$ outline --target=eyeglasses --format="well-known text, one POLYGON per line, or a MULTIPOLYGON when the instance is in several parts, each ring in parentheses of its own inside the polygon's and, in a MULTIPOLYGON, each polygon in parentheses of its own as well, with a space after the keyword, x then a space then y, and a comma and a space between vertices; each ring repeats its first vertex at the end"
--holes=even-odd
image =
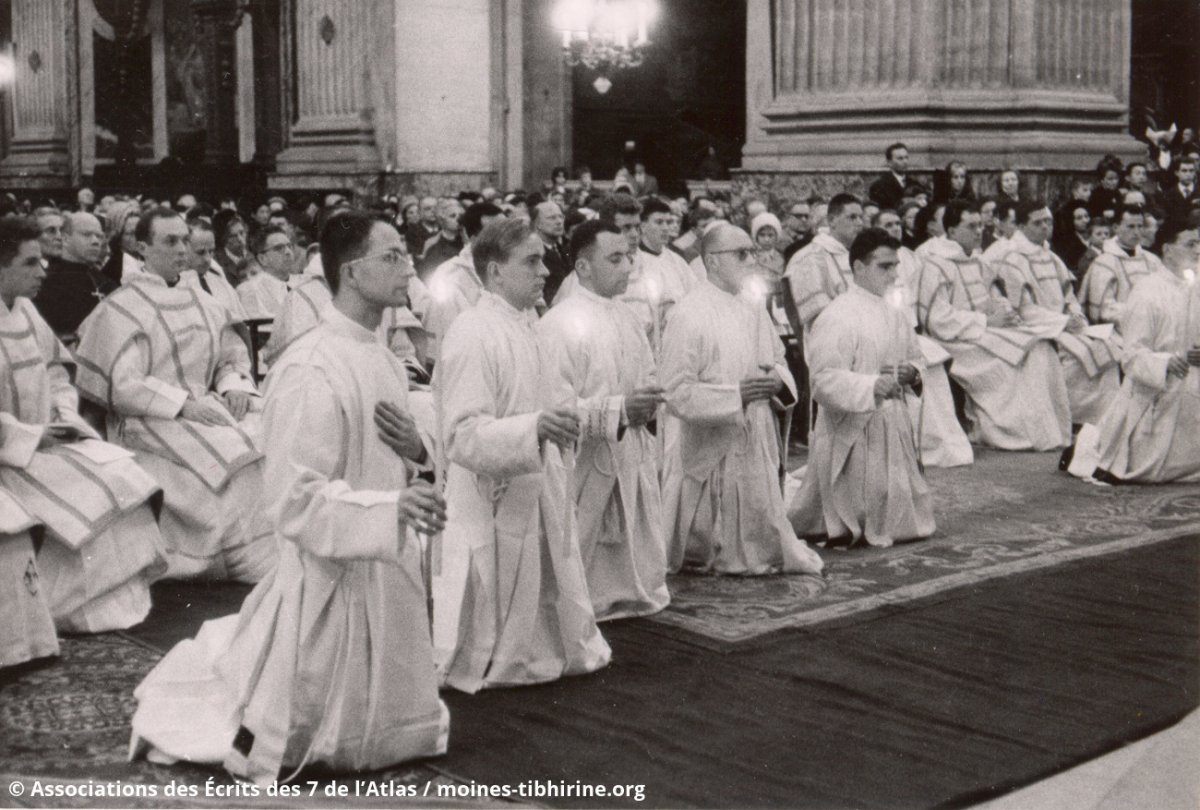
POLYGON ((751 259, 755 258, 755 251, 750 248, 738 248, 713 251, 708 251, 708 255, 735 254, 739 262, 745 262, 751 259))
POLYGON ((293 244, 289 242, 287 243, 283 243, 266 248, 262 251, 263 253, 282 252, 286 251, 289 252, 293 249, 293 244))
POLYGON ((348 266, 356 263, 378 259, 390 267, 396 268, 405 266, 412 267, 412 263, 407 253, 397 249, 391 250, 366 256, 343 263, 343 266, 348 266))

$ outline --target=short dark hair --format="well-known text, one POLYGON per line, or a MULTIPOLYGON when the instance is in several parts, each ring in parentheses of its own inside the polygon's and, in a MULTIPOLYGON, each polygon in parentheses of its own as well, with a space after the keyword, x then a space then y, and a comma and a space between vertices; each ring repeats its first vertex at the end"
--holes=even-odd
POLYGON ((377 218, 364 212, 352 210, 343 210, 329 217, 320 234, 320 252, 324 275, 332 293, 336 295, 340 285, 340 272, 344 264, 365 255, 370 235, 375 226, 382 221, 377 218))
POLYGON ((1133 168, 1138 167, 1146 168, 1146 164, 1142 162, 1138 161, 1134 161, 1125 165, 1124 170, 1124 174, 1127 178, 1131 172, 1133 168))
POLYGON ((1016 222, 1018 226, 1027 224, 1032 214, 1048 207, 1044 201, 1035 198, 1021 201, 1016 205, 1016 222))
POLYGON ((1111 231, 1113 222, 1105 217, 1101 216, 1099 217, 1095 217, 1090 220, 1088 227, 1088 233, 1090 234, 1095 228, 1102 227, 1107 228, 1111 231))
POLYGON ((218 246, 223 246, 228 236, 228 232, 234 224, 239 223, 244 225, 244 221, 241 217, 235 210, 227 209, 222 209, 213 215, 213 226, 218 246))
POLYGON ((483 228, 482 220, 486 217, 502 216, 503 212, 498 206, 489 202, 476 202, 467 208, 460 220, 468 238, 474 239, 483 228))
POLYGON ((34 218, 21 216, 7 216, 0 219, 0 267, 5 267, 12 263, 23 243, 38 240, 40 236, 40 230, 34 218))
POLYGON ((643 222, 647 220, 654 214, 660 213, 673 214, 672 210, 668 204, 662 200, 656 197, 648 197, 641 208, 640 218, 643 222))
POLYGON ((902 219, 897 211, 891 208, 880 208, 871 218, 870 226, 878 227, 879 220, 886 214, 890 214, 902 219))
POLYGON ((1010 213, 1017 211, 1018 203, 1008 198, 997 200, 993 214, 996 220, 1002 223, 1006 221, 1010 213))
POLYGON ((251 240, 251 250, 256 255, 261 254, 266 249, 268 236, 279 234, 290 238, 290 236, 285 228, 277 225, 269 225, 256 230, 251 240))
POLYGON ((1129 214, 1142 216, 1144 217, 1148 212, 1142 205, 1122 205, 1116 210, 1113 223, 1118 225, 1123 222, 1125 215, 1129 214))
POLYGON ((1185 164, 1189 164, 1193 166, 1197 166, 1197 160, 1191 156, 1191 152, 1181 156, 1178 160, 1176 167, 1176 175, 1178 172, 1178 168, 1185 164))
POLYGON ((198 231, 213 233, 214 229, 210 220, 202 216, 192 217, 187 219, 187 223, 189 228, 189 232, 198 231))
POLYGON ((889 161, 892 159, 894 152, 898 149, 904 149, 907 153, 908 149, 907 146, 902 142, 895 142, 887 147, 885 151, 885 159, 889 161))
POLYGON ((529 238, 533 231, 530 223, 523 219, 514 217, 495 221, 485 226, 471 244, 473 262, 478 276, 482 281, 486 282, 488 264, 494 261, 499 262, 507 261, 515 249, 529 238))
POLYGON ((965 200, 954 200, 947 203, 943 214, 942 223, 944 230, 949 231, 949 229, 960 225, 964 214, 969 213, 979 213, 979 208, 975 203, 965 200))
POLYGON ((572 267, 578 260, 582 253, 596 244, 600 233, 608 233, 620 235, 619 229, 610 221, 599 219, 594 219, 580 223, 572 232, 569 247, 570 262, 572 267))
POLYGON ((849 258, 852 270, 857 262, 866 262, 877 249, 885 247, 897 250, 901 247, 901 243, 882 229, 872 227, 865 229, 856 237, 849 250, 849 258))
POLYGON ((642 206, 632 195, 621 193, 614 193, 605 199, 600 208, 599 212, 600 218, 615 222, 616 214, 637 216, 640 218, 642 206))
POLYGON ((141 214, 134 233, 135 239, 140 242, 147 244, 151 243, 153 231, 153 226, 156 221, 168 219, 177 219, 184 221, 183 215, 171 208, 164 206, 157 206, 141 214))
POLYGON ((833 196, 828 204, 826 217, 830 220, 842 214, 845 208, 851 205, 861 205, 859 198, 854 195, 847 193, 840 193, 833 196))

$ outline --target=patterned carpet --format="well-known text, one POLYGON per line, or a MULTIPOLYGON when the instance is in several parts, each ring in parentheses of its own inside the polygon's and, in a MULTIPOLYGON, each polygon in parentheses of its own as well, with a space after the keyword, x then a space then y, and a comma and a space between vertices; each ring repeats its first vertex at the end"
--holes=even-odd
MULTIPOLYGON (((1056 472, 1053 455, 980 452, 974 468, 930 471, 939 529, 935 538, 890 549, 822 550, 827 566, 826 577, 739 578, 683 576, 672 578, 673 605, 661 614, 638 624, 650 637, 669 636, 676 643, 723 653, 770 649, 774 634, 797 629, 810 633, 972 594, 970 586, 1016 574, 1150 545, 1192 533, 1200 526, 1200 487, 1188 486, 1110 488, 1090 485, 1056 472)), ((0 793, 0 806, 241 806, 272 807, 313 806, 311 799, 270 797, 228 799, 204 798, 205 783, 233 784, 220 770, 188 766, 164 767, 126 761, 134 687, 170 645, 193 634, 202 620, 237 610, 246 587, 161 584, 155 588, 156 609, 148 621, 131 633, 64 638, 60 658, 0 673, 0 780, 41 779, 76 785, 102 781, 156 787, 157 797, 35 799, 0 793), (161 792, 168 783, 196 787, 199 796, 166 798, 161 792)), ((430 786, 466 783, 443 769, 459 770, 454 757, 357 777, 316 778, 321 786, 366 780, 418 792, 417 799, 359 797, 325 798, 321 804, 349 806, 464 805, 420 794, 430 786)))
POLYGON ((1195 531, 1200 519, 1200 487, 1189 485, 1154 487, 1109 487, 1090 484, 1056 471, 1058 454, 1010 453, 977 449, 976 464, 965 468, 928 470, 927 476, 934 493, 938 531, 932 538, 887 549, 867 548, 820 550, 826 564, 825 577, 795 576, 751 579, 731 577, 678 575, 671 578, 672 605, 652 619, 660 624, 693 632, 715 649, 755 640, 770 633, 838 621, 857 621, 907 607, 987 580, 1159 542, 1195 531))

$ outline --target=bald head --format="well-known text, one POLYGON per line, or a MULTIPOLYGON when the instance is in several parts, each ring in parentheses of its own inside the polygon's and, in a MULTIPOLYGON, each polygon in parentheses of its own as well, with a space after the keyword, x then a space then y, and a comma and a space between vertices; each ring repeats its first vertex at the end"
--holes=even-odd
POLYGON ((734 295, 739 293, 748 276, 754 273, 758 267, 754 243, 746 231, 729 223, 721 222, 710 227, 700 240, 701 255, 710 281, 719 288, 734 295))
POLYGON ((94 215, 83 212, 72 212, 64 216, 63 231, 63 258, 68 261, 95 266, 99 263, 104 235, 100 222, 94 215))

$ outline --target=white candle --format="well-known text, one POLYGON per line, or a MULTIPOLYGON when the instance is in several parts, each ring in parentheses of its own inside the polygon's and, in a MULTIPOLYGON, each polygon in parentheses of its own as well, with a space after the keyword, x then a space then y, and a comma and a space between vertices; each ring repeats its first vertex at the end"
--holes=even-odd
POLYGON ((1193 288, 1196 277, 1196 272, 1190 268, 1183 271, 1183 278, 1185 282, 1185 318, 1182 339, 1184 355, 1185 359, 1192 345, 1191 336, 1191 323, 1193 288))

